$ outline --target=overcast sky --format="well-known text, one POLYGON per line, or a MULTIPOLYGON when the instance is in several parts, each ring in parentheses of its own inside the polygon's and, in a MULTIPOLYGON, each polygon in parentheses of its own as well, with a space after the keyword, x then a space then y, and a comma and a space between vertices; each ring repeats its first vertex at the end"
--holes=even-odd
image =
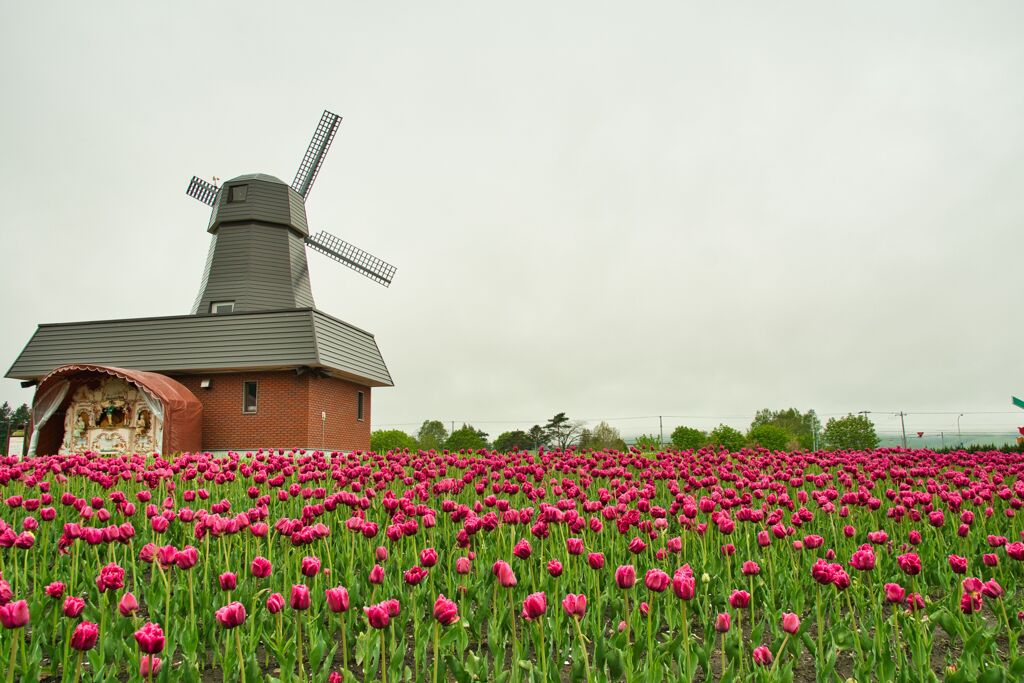
MULTIPOLYGON (((1011 431, 1024 420, 1009 398, 1024 393, 1022 289, 1024 238, 1024 4, 1017 2, 822 2, 607 3, 485 2, 281 3, 4 3, 0 13, 0 195, 3 254, 0 364, 6 372, 39 323, 189 313, 207 254, 209 208, 183 194, 189 178, 266 172, 290 182, 323 108, 345 116, 307 205, 311 230, 325 229, 398 266, 388 290, 315 253, 309 256, 314 298, 323 311, 373 332, 397 386, 373 393, 374 426, 399 425, 412 432, 426 418, 474 422, 492 434, 541 422, 559 410, 585 420, 665 415, 666 433, 677 424, 746 426, 757 408, 794 406, 826 415, 871 409, 883 432, 900 424, 884 412, 992 412, 960 418, 963 431, 1011 431)), ((956 414, 909 416, 908 430, 955 430, 956 414)), ((657 418, 610 421, 625 432, 657 431, 657 418)), ((31 401, 31 392, 0 379, 0 400, 31 401)))

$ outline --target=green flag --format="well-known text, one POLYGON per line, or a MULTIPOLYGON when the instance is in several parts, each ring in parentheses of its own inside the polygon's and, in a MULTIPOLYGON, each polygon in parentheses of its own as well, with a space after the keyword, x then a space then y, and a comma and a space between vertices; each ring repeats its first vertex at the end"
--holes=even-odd
POLYGON ((1024 401, 1016 397, 1011 397, 1014 405, 1020 408, 1024 408, 1024 401))

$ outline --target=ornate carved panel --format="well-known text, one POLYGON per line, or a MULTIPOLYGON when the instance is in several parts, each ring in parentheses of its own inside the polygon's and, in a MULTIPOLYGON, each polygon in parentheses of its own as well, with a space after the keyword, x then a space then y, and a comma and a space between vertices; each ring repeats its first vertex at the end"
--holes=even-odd
POLYGON ((111 377, 92 385, 82 385, 73 395, 66 413, 64 436, 60 453, 72 453, 90 451, 106 454, 149 453, 159 450, 162 439, 162 422, 154 413, 141 390, 118 378, 111 377))

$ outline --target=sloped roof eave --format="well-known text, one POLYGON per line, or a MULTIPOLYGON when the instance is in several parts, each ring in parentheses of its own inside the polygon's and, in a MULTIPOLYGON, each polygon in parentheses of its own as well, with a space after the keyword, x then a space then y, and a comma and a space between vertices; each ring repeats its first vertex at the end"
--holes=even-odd
POLYGON ((58 366, 73 364, 95 364, 162 373, 208 372, 269 368, 320 367, 348 380, 376 387, 393 386, 393 382, 372 334, 312 308, 303 308, 233 314, 221 316, 195 315, 50 324, 39 325, 6 374, 7 378, 37 381, 58 366))

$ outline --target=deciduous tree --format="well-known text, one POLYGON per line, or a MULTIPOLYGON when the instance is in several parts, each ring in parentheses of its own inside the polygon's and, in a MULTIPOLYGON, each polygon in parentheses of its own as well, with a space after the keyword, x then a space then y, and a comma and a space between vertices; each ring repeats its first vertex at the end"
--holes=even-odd
POLYGON ((857 415, 849 414, 840 418, 830 418, 826 424, 822 435, 825 446, 831 450, 843 449, 858 450, 869 450, 878 447, 879 439, 875 431, 874 425, 866 415, 857 415))
POLYGON ((619 431, 605 422, 602 421, 592 429, 583 429, 580 436, 579 445, 582 448, 588 448, 596 450, 617 450, 621 451, 625 450, 625 443, 619 431))
POLYGON ((745 437, 741 432, 734 428, 725 424, 721 424, 709 433, 708 438, 709 443, 718 446, 722 446, 732 452, 742 449, 745 444, 745 437))
POLYGON ((415 438, 401 430, 394 429, 392 430, 382 430, 376 431, 371 434, 370 446, 371 450, 377 453, 386 453, 387 451, 400 450, 407 448, 411 450, 415 450, 418 444, 415 438))
POLYGON ((488 434, 468 424, 464 424, 459 428, 452 432, 448 437, 445 443, 444 447, 450 451, 467 450, 476 450, 488 447, 487 438, 488 434))
POLYGON ((425 420, 419 430, 417 439, 420 447, 425 450, 440 450, 444 448, 444 444, 448 437, 448 433, 442 422, 435 420, 425 420))
POLYGON ((494 441, 494 449, 505 454, 515 449, 526 449, 530 448, 532 441, 532 437, 527 433, 521 430, 512 430, 514 431, 505 432, 499 435, 494 441))
POLYGON ((797 439, 792 433, 782 427, 771 423, 752 426, 747 435, 747 441, 750 446, 760 446, 772 450, 786 450, 797 439))
POLYGON ((773 425, 784 429, 794 436, 795 443, 789 443, 788 447, 795 448, 812 449, 815 444, 815 433, 819 428, 820 424, 814 410, 809 410, 803 414, 795 407, 781 410, 763 409, 757 412, 751 425, 751 429, 761 425, 773 425))
POLYGON ((683 450, 694 450, 698 449, 706 443, 707 439, 706 433, 702 431, 688 426, 680 425, 671 434, 671 440, 674 447, 683 450))

